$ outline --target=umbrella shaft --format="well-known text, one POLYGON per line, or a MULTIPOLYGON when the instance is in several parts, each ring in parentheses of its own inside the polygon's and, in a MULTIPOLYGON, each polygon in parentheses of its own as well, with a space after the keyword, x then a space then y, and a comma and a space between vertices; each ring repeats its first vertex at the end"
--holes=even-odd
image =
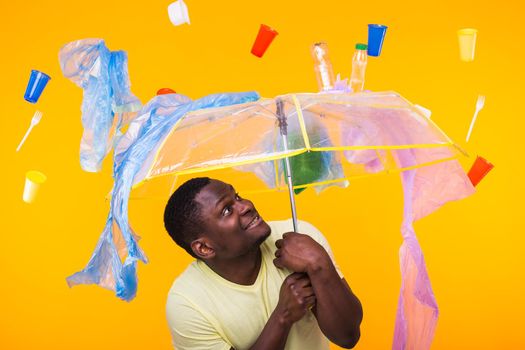
MULTIPOLYGON (((294 232, 298 232, 297 223, 297 218, 295 201, 292 178, 290 162, 288 157, 285 157, 285 166, 286 170, 288 187, 289 191, 289 195, 291 206, 294 232)), ((287 142, 287 136, 286 134, 282 134, 283 139, 283 143, 285 151, 286 152, 288 151, 287 142)))

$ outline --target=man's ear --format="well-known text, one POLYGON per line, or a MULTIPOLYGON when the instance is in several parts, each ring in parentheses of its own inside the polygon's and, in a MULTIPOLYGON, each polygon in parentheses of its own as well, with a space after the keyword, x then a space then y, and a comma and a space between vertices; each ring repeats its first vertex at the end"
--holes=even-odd
POLYGON ((203 260, 207 260, 214 257, 215 255, 215 251, 212 246, 211 242, 205 237, 200 237, 191 242, 191 248, 195 255, 202 259, 203 260))

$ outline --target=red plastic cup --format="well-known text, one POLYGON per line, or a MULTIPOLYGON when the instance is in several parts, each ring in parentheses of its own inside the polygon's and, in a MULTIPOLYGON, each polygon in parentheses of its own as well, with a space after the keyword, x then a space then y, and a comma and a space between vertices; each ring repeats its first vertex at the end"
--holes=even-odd
POLYGON ((157 95, 172 94, 176 93, 175 91, 170 88, 162 88, 158 90, 156 94, 157 95))
POLYGON ((251 50, 252 54, 258 57, 262 57, 273 40, 278 33, 278 32, 266 25, 261 24, 259 31, 251 50))
POLYGON ((488 174, 488 172, 495 166, 482 157, 478 156, 475 161, 468 173, 468 176, 474 187, 488 174))

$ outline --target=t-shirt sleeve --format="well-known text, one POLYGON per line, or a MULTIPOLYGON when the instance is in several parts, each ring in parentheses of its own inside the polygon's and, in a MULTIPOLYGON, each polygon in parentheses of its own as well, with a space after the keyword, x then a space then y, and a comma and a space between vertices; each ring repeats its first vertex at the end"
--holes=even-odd
POLYGON ((345 278, 339 267, 336 261, 332 250, 328 242, 322 233, 314 226, 308 222, 299 220, 298 224, 299 228, 299 232, 305 234, 309 235, 311 237, 325 249, 330 257, 335 268, 340 278, 345 278))
POLYGON ((221 337, 208 319, 187 300, 182 295, 174 294, 169 294, 166 309, 167 319, 172 338, 174 348, 178 350, 228 350, 232 347, 221 337))

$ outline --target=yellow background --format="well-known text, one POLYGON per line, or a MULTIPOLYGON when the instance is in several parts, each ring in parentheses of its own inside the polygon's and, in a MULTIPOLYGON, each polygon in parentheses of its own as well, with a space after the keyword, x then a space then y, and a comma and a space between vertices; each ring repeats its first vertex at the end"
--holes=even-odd
MULTIPOLYGON (((461 161, 467 169, 477 153, 494 163, 496 167, 479 186, 475 196, 449 204, 415 225, 441 312, 433 349, 524 349, 525 282, 523 205, 524 189, 523 133, 524 53, 523 9, 519 1, 330 1, 187 1, 192 24, 175 27, 168 20, 166 8, 170 1, 2 1, 0 73, 2 182, 0 260, 0 349, 170 349, 170 339, 164 316, 165 296, 173 280, 190 261, 162 229, 163 201, 132 201, 130 213, 131 226, 144 238, 140 241, 151 262, 139 265, 139 291, 131 304, 118 300, 111 292, 94 286, 68 288, 64 278, 86 265, 104 225, 109 205, 104 199, 112 187, 110 158, 100 174, 84 173, 79 166, 81 90, 61 75, 57 56, 61 46, 71 41, 91 37, 103 38, 110 50, 127 50, 133 92, 145 103, 159 88, 170 87, 193 98, 216 92, 256 90, 267 97, 289 92, 317 91, 309 45, 321 39, 328 42, 335 71, 348 77, 355 43, 365 41, 367 23, 382 23, 389 26, 381 57, 369 59, 365 87, 374 91, 393 90, 433 111, 432 119, 452 138, 467 149, 472 157, 461 161), (22 100, 30 70, 40 69, 53 77, 36 106, 22 100), (475 62, 460 63, 456 30, 467 26, 479 29, 475 62), (261 22, 276 28, 280 33, 262 60, 248 53, 261 22), (49 178, 32 206, 21 201, 26 170, 42 170, 49 178), (470 143, 464 142, 478 93, 486 95, 486 106, 480 113, 470 143), (14 152, 36 108, 45 114, 19 153, 14 152)), ((398 249, 401 243, 402 192, 398 175, 356 181, 347 189, 331 189, 319 197, 310 189, 298 197, 298 217, 311 221, 326 234, 347 279, 365 307, 359 349, 388 349, 391 345, 399 286, 398 249)), ((286 196, 259 195, 253 198, 266 219, 281 219, 290 215, 286 196)))

